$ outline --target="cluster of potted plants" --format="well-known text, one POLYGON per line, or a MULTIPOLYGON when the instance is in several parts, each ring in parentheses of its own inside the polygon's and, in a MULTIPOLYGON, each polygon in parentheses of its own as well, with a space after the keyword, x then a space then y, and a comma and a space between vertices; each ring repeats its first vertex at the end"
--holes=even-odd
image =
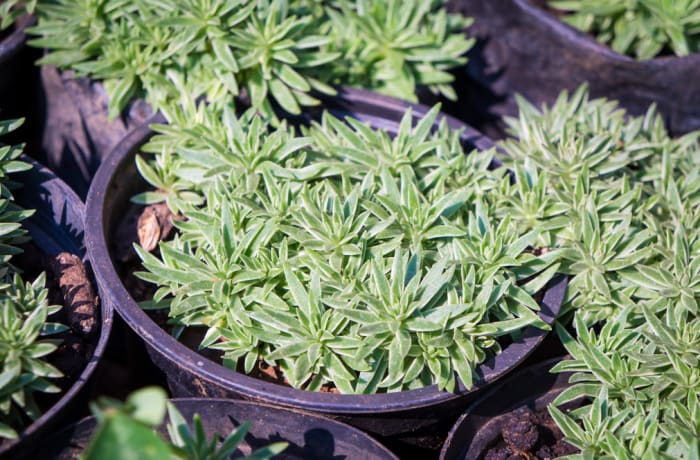
MULTIPOLYGON (((406 1, 204 0, 200 1, 40 0, 24 3, 7 0, 0 5, 4 29, 28 12, 36 17, 28 44, 46 50, 38 64, 59 67, 64 79, 83 78, 89 90, 74 93, 103 120, 122 120, 119 143, 113 123, 83 123, 82 129, 106 140, 98 149, 99 170, 58 171, 72 183, 83 183, 87 206, 45 168, 3 179, 3 260, 0 396, 0 453, 48 458, 260 458, 388 458, 421 455, 448 458, 696 458, 700 453, 700 322, 698 318, 700 159, 694 81, 689 77, 700 33, 700 2, 630 2, 498 0, 406 1), (106 398, 92 407, 94 416, 48 438, 59 422, 78 419, 60 408, 69 402, 84 414, 86 406, 75 398, 105 350, 113 308, 135 334, 114 336, 113 350, 136 337, 169 389, 147 388, 132 393, 124 404, 106 398), (21 204, 47 216, 27 225, 35 246, 26 245, 22 223, 29 214, 13 205, 11 189, 21 204), (496 144, 461 120, 470 120, 504 138, 496 144), (19 267, 29 276, 46 269, 54 280, 21 281, 19 267), (459 119, 418 103, 439 101, 459 119), (35 398, 32 393, 59 391, 62 399, 35 398), (147 107, 145 116, 130 116, 135 103, 147 107), (555 60, 579 65, 553 71, 555 60), (37 452, 31 442, 41 436, 48 439, 37 452), (528 359, 537 365, 511 373, 528 359), (569 354, 546 362, 540 356, 569 354), (670 53, 689 56, 651 58, 670 53)), ((2 147, 5 174, 25 169, 18 147, 2 147)))

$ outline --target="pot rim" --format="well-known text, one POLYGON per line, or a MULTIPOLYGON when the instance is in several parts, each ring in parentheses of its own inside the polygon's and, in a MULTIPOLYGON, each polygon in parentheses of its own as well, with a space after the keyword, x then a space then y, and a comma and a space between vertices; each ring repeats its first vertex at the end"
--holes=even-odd
MULTIPOLYGON (((488 403, 501 392, 503 388, 511 382, 520 378, 524 375, 534 373, 549 372, 554 365, 569 357, 565 355, 545 360, 522 369, 512 374, 507 378, 481 396, 468 407, 457 420, 450 430, 441 449, 439 459, 446 460, 448 454, 457 447, 454 446, 458 441, 458 433, 467 422, 470 416, 481 406, 488 403)), ((530 400, 535 401, 547 394, 553 391, 562 391, 568 384, 562 382, 561 386, 557 386, 560 379, 568 380, 571 373, 567 372, 551 376, 554 386, 547 390, 534 392, 527 398, 523 398, 517 401, 510 409, 506 409, 506 411, 519 407, 530 400)), ((461 448, 459 454, 464 453, 470 445, 472 439, 460 444, 461 448)), ((507 412, 493 416, 497 417, 507 412)))
MULTIPOLYGON (((381 443, 356 427, 335 419, 317 413, 309 412, 293 408, 280 407, 266 403, 220 398, 169 398, 168 401, 172 403, 181 411, 183 405, 208 406, 216 407, 217 412, 227 412, 227 407, 250 408, 258 408, 269 414, 269 418, 277 418, 277 413, 282 412, 296 419, 302 417, 307 419, 306 425, 318 424, 320 428, 332 426, 335 440, 345 440, 350 444, 366 449, 368 445, 372 446, 375 454, 380 454, 381 458, 398 460, 397 456, 381 443)), ((84 431, 91 431, 95 429, 97 422, 95 415, 91 415, 83 418, 51 435, 49 443, 55 439, 70 441, 77 433, 84 431)), ((279 430, 280 437, 286 439, 285 432, 288 434, 297 430, 302 424, 289 426, 285 431, 279 430)), ((256 417, 252 422, 269 422, 256 417)), ((206 424, 207 418, 201 420, 206 424)), ((241 419, 246 421, 251 419, 241 419)), ((245 412, 254 412, 246 410, 245 412)))
MULTIPOLYGON (((364 395, 311 392, 262 381, 219 365, 183 345, 152 321, 131 297, 116 272, 111 258, 103 221, 106 195, 116 179, 115 175, 121 166, 148 137, 149 128, 147 123, 133 131, 120 142, 99 168, 90 188, 86 205, 86 245, 97 281, 117 311, 137 335, 160 354, 171 360, 176 360, 178 364, 197 379, 204 380, 250 399, 317 412, 352 415, 397 412, 430 406, 452 401, 492 383, 512 370, 528 356, 549 332, 529 326, 523 331, 522 340, 510 344, 498 355, 479 365, 473 387, 467 390, 458 378, 458 387, 455 392, 439 391, 436 385, 414 390, 364 395)), ((345 88, 341 92, 341 103, 347 107, 366 110, 372 108, 381 115, 403 113, 409 106, 418 117, 429 111, 427 107, 376 94, 368 91, 345 88)), ((557 276, 548 286, 541 304, 540 317, 551 326, 562 304, 567 284, 566 276, 557 276)), ((492 142, 472 128, 453 118, 443 115, 451 126, 465 127, 466 136, 475 138, 474 146, 493 146, 492 142)), ((156 116, 151 121, 159 122, 163 119, 156 116)))
MULTIPOLYGON (((23 449, 22 445, 30 441, 45 430, 55 417, 60 417, 62 413, 85 387, 99 363, 105 351, 112 327, 113 313, 112 304, 100 298, 100 329, 91 358, 82 370, 80 374, 61 398, 39 417, 21 431, 16 439, 4 442, 0 448, 0 458, 16 449, 23 449)), ((18 174, 14 177, 30 178, 50 192, 48 199, 50 203, 55 189, 59 190, 66 197, 65 205, 75 207, 80 218, 84 219, 85 213, 85 206, 75 192, 49 169, 33 159, 23 155, 21 160, 31 164, 33 169, 18 174), (48 183, 50 188, 42 186, 48 183)), ((87 262, 85 247, 77 237, 81 259, 87 262)), ((31 235, 31 224, 32 216, 26 222, 31 235)), ((84 226, 84 221, 80 221, 80 225, 84 226)), ((99 287, 95 283, 94 288, 99 287)), ((92 279, 94 284, 94 275, 92 279)))

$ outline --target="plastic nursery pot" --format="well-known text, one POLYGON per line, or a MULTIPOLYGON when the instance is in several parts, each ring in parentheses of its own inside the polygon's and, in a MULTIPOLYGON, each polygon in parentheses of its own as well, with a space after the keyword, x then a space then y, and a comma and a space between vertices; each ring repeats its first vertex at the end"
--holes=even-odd
MULTIPOLYGON (((129 203, 130 197, 146 188, 135 167, 134 156, 151 133, 144 127, 130 134, 107 158, 95 177, 87 201, 87 247, 97 279, 109 299, 126 322, 145 343, 154 363, 165 372, 171 389, 176 396, 236 397, 331 415, 378 436, 400 437, 419 434, 443 423, 445 432, 476 391, 491 384, 514 368, 533 351, 547 333, 534 327, 524 329, 521 339, 507 346, 501 354, 482 364, 477 370, 474 386, 469 389, 460 384, 455 392, 438 391, 437 386, 403 392, 363 395, 356 395, 309 392, 262 381, 234 371, 204 357, 176 340, 154 322, 132 298, 119 277, 111 253, 115 239, 112 233, 124 215, 129 203)), ((348 89, 326 106, 337 114, 348 114, 389 130, 394 130, 407 107, 411 106, 417 120, 428 108, 367 92, 348 89)), ((548 323, 552 323, 560 308, 566 287, 566 280, 560 276, 548 285, 542 301, 541 317, 548 323)), ((468 148, 486 148, 492 145, 490 141, 471 128, 453 119, 447 118, 452 127, 464 127, 463 138, 468 148)))
POLYGON ((616 53, 586 33, 576 30, 536 5, 546 3, 542 0, 449 0, 449 9, 474 18, 474 23, 466 32, 477 38, 477 45, 470 51, 468 64, 459 79, 472 78, 481 89, 470 96, 479 100, 463 100, 463 106, 483 110, 482 118, 497 119, 504 115, 518 115, 513 94, 518 93, 537 105, 554 102, 559 92, 565 89, 572 91, 585 82, 589 83, 591 96, 617 100, 633 115, 644 114, 651 103, 656 103, 672 134, 681 134, 700 128, 700 80, 696 77, 700 66, 700 53, 682 57, 670 56, 641 61, 616 53))
MULTIPOLYGON (((13 191, 16 203, 22 207, 36 209, 35 214, 23 222, 23 226, 27 229, 35 246, 49 257, 64 252, 68 252, 84 258, 85 250, 83 241, 85 208, 78 196, 62 181, 46 168, 27 158, 22 159, 34 166, 31 170, 13 175, 12 179, 22 184, 20 188, 13 191)), ((35 447, 37 441, 42 439, 62 424, 72 421, 83 415, 86 409, 89 390, 88 383, 103 354, 111 330, 113 311, 111 304, 107 302, 101 302, 99 317, 99 331, 83 339, 85 348, 92 347, 93 351, 87 363, 73 383, 57 401, 36 420, 24 429, 16 440, 0 443, 0 458, 11 458, 35 447)))
POLYGON ((520 408, 526 407, 533 411, 543 410, 565 389, 569 387, 569 380, 571 373, 552 374, 549 371, 556 363, 564 359, 560 357, 542 362, 515 373, 493 389, 489 391, 467 409, 450 431, 440 454, 440 460, 480 460, 488 450, 500 436, 502 427, 510 413, 520 408))
MULTIPOLYGON (((209 439, 218 434, 224 436, 246 421, 252 421, 251 426, 241 446, 238 456, 249 454, 249 449, 255 450, 275 442, 288 442, 288 448, 275 458, 293 460, 331 460, 335 459, 392 460, 397 458, 379 443, 357 429, 337 421, 315 415, 250 402, 219 399, 186 398, 171 400, 189 423, 196 413, 200 415, 209 439)), ((30 458, 51 458, 57 460, 74 460, 86 448, 97 424, 95 417, 89 417, 51 437, 41 449, 32 453, 30 458)), ((166 435, 165 425, 160 427, 160 433, 166 435)))

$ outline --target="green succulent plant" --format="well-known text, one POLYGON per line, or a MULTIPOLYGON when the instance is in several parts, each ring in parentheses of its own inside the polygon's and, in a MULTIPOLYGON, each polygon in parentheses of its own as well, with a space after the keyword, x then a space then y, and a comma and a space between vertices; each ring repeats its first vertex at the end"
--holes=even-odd
POLYGON ((210 106, 173 109, 175 123, 154 128, 159 132, 143 150, 156 153, 152 160, 136 160, 143 177, 158 190, 134 197, 139 202, 164 201, 185 219, 174 224, 179 231, 173 240, 160 243, 159 257, 136 247, 146 270, 138 275, 160 287, 147 307, 167 307, 176 333, 189 325, 209 328, 200 346, 222 350, 225 365, 251 372, 260 361, 278 366, 291 386, 315 391, 332 384, 342 393, 373 393, 434 385, 453 390, 457 376, 470 387, 475 366, 499 351, 499 336, 516 336, 527 325, 547 328, 535 312, 540 308, 534 298, 557 271, 558 250, 539 257, 527 251, 535 242, 538 233, 520 230, 509 218, 495 221, 499 200, 494 192, 505 179, 503 169, 489 169, 493 153, 464 155, 458 132, 450 131, 444 121, 434 130, 438 114, 437 106, 414 126, 411 111, 402 118, 395 137, 350 118, 343 121, 327 113, 300 136, 283 124, 273 129, 251 111, 238 120, 230 107, 221 114, 210 106))
POLYGON ((378 1, 366 0, 335 1, 336 8, 327 8, 326 13, 330 20, 325 26, 332 40, 331 47, 342 55, 331 68, 332 82, 369 89, 417 102, 416 89, 421 86, 426 87, 435 94, 441 94, 456 101, 457 96, 451 84, 454 78, 448 71, 466 63, 465 53, 473 46, 474 40, 465 38, 462 32, 472 21, 455 14, 448 14, 444 8, 444 2, 439 0, 378 1))
POLYGON ((226 460, 233 458, 244 460, 265 460, 270 459, 282 452, 288 445, 284 442, 277 442, 256 450, 249 455, 231 457, 239 448, 250 427, 250 422, 243 423, 221 440, 218 435, 209 440, 199 413, 194 415, 191 426, 174 405, 167 401, 165 391, 158 387, 146 387, 131 393, 125 403, 105 398, 92 405, 92 410, 98 421, 98 425, 82 457, 86 460, 99 460, 107 458, 114 460, 128 459, 155 460, 173 459, 188 460, 226 460), (163 423, 167 413, 167 425, 168 441, 153 430, 163 423))
POLYGON ((514 138, 501 144, 508 155, 502 161, 514 169, 517 182, 503 184, 504 190, 517 189, 517 194, 505 198, 504 216, 510 215, 522 229, 538 231, 542 243, 561 250, 561 271, 571 275, 563 319, 572 318, 576 334, 572 336, 563 323, 557 325, 557 331, 572 359, 563 360, 552 369, 556 372, 572 372, 571 385, 548 408, 568 442, 582 451, 566 458, 576 459, 597 458, 696 458, 700 452, 699 406, 700 382, 698 295, 698 261, 700 234, 698 224, 698 132, 676 139, 669 137, 652 107, 644 117, 629 117, 611 101, 589 100, 585 86, 570 96, 565 93, 549 108, 537 109, 521 99, 521 117, 507 120, 514 138), (581 399, 581 406, 566 415, 556 406, 581 399))
POLYGON ((46 361, 46 356, 55 350, 60 342, 46 337, 66 330, 67 326, 47 321, 48 317, 63 308, 59 305, 49 305, 44 276, 40 276, 32 282, 24 283, 19 275, 6 277, 0 285, 0 355, 2 366, 0 373, 0 438, 17 438, 17 431, 26 424, 25 417, 34 420, 42 414, 34 399, 34 393, 55 393, 61 390, 50 380, 63 376, 61 372, 46 361))
POLYGON ((550 0, 549 5, 566 13, 564 20, 578 29, 592 33, 602 42, 609 45, 614 51, 640 59, 650 59, 664 52, 668 52, 680 56, 684 56, 698 51, 700 44, 700 0, 550 0))
POLYGON ((445 71, 467 61, 462 55, 473 45, 461 32, 469 22, 457 15, 447 14, 442 1, 418 2, 348 0, 317 2, 278 0, 221 0, 188 2, 144 0, 129 3, 122 0, 36 0, 35 10, 40 22, 30 31, 38 36, 29 43, 50 50, 39 62, 75 71, 77 75, 103 80, 110 99, 110 115, 115 118, 133 97, 143 97, 158 110, 179 99, 182 94, 206 98, 210 103, 225 104, 236 95, 268 119, 276 121, 275 104, 292 114, 299 114, 304 106, 317 105, 319 94, 336 94, 333 85, 350 84, 413 100, 418 84, 453 98, 455 94, 449 84, 453 77, 445 71))
POLYGON ((520 117, 506 120, 514 139, 502 142, 504 165, 516 171, 517 183, 504 185, 506 194, 515 187, 518 195, 508 197, 505 213, 512 216, 524 229, 538 231, 541 244, 562 250, 562 272, 572 275, 564 311, 580 309, 588 324, 605 320, 607 316, 624 307, 635 287, 628 279, 629 269, 649 263, 659 256, 653 247, 666 237, 674 214, 677 221, 694 219, 695 212, 689 202, 681 205, 678 193, 694 193, 697 167, 692 160, 697 157, 697 133, 673 140, 667 133, 660 116, 651 108, 645 116, 630 118, 612 102, 601 99, 589 100, 587 87, 583 86, 570 96, 564 92, 552 106, 538 109, 520 98, 520 117), (684 192, 678 192, 677 181, 682 181, 684 192))
POLYGON ((568 442, 581 449, 581 453, 570 458, 670 458, 693 459, 700 453, 700 405, 697 400, 700 393, 700 377, 698 355, 698 346, 700 338, 700 323, 696 314, 676 312, 671 301, 657 299, 643 301, 641 307, 633 305, 607 320, 598 332, 588 329, 577 315, 576 327, 577 339, 572 338, 562 326, 557 330, 573 359, 560 362, 553 370, 558 372, 573 371, 572 386, 561 394, 549 409, 568 442), (588 403, 568 414, 559 411, 555 405, 585 397, 588 403))
MULTIPOLYGON (((46 337, 65 331, 67 327, 61 324, 48 321, 50 315, 60 310, 62 306, 50 305, 43 273, 32 282, 22 280, 16 269, 11 263, 11 257, 22 252, 18 245, 29 240, 26 230, 22 228, 21 222, 34 212, 21 209, 15 204, 10 190, 14 185, 9 177, 12 173, 29 169, 30 165, 18 160, 23 146, 0 146, 0 369, 0 438, 16 438, 18 432, 26 423, 39 417, 41 412, 34 399, 34 393, 49 393, 58 392, 59 388, 51 383, 51 379, 63 376, 57 369, 46 361, 46 357, 57 348, 58 340, 46 337)), ((22 120, 0 121, 0 136, 9 132, 21 125, 22 120)))

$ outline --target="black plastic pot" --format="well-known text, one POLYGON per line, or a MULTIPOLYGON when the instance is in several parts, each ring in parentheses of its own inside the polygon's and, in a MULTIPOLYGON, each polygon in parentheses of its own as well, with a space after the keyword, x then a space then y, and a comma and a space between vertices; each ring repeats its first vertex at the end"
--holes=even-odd
MULTIPOLYGON (((287 442, 290 446, 276 458, 292 460, 333 460, 337 459, 388 460, 397 459, 393 454, 370 437, 358 430, 340 422, 315 415, 251 402, 216 399, 189 398, 171 400, 190 424, 195 412, 200 415, 209 439, 216 434, 226 435, 246 420, 253 422, 243 443, 254 450, 275 442, 287 442)), ((32 453, 31 458, 63 460, 74 460, 86 447, 97 423, 94 417, 89 417, 50 438, 42 448, 32 453)), ((166 436, 165 425, 158 430, 166 436)))
POLYGON ((536 6, 532 0, 449 0, 449 8, 476 19, 467 32, 478 39, 477 45, 470 51, 468 64, 458 79, 473 79, 480 89, 467 94, 460 90, 460 103, 471 110, 482 110, 481 116, 489 125, 504 115, 517 115, 517 109, 513 95, 518 92, 535 104, 552 103, 561 90, 573 90, 585 82, 589 83, 591 96, 618 100, 631 114, 639 115, 645 113, 651 103, 656 103, 672 134, 681 134, 700 128, 700 81, 697 77, 700 66, 700 53, 684 57, 663 57, 642 61, 616 53, 590 36, 567 25, 551 14, 536 6))
MULTIPOLYGON (((86 251, 83 242, 85 208, 83 204, 75 193, 49 170, 27 158, 22 159, 33 164, 34 168, 28 171, 14 175, 13 179, 23 185, 13 192, 16 202, 22 207, 36 209, 35 214, 23 223, 31 235, 34 245, 47 255, 55 255, 61 252, 68 252, 84 257, 86 251)), ((110 302, 101 302, 100 331, 91 338, 86 339, 94 349, 91 359, 73 384, 49 410, 22 431, 16 440, 3 443, 0 447, 0 458, 12 458, 35 447, 37 442, 63 424, 73 421, 85 413, 89 388, 88 382, 103 354, 111 328, 113 311, 110 302)))
POLYGON ((562 361, 559 357, 531 366, 513 374, 495 388, 487 393, 467 409, 450 431, 440 454, 440 460, 481 460, 491 444, 501 435, 501 428, 509 413, 519 408, 526 407, 533 411, 542 410, 556 398, 569 384, 570 373, 553 374, 548 371, 558 362, 562 361))
MULTIPOLYGON (((233 371, 205 358, 176 340, 149 318, 131 297, 118 276, 110 253, 114 242, 112 233, 128 206, 130 197, 146 188, 135 167, 134 156, 151 133, 145 127, 132 133, 109 155, 95 177, 87 200, 87 248, 98 282, 119 313, 146 345, 154 363, 164 371, 174 396, 237 397, 332 415, 377 436, 399 438, 420 437, 432 432, 435 427, 444 425, 443 435, 477 390, 488 386, 514 368, 533 351, 547 333, 533 327, 525 328, 521 339, 507 346, 502 354, 479 366, 473 388, 467 389, 460 384, 454 393, 438 391, 437 386, 403 392, 367 395, 350 395, 308 392, 266 382, 233 371)), ((395 130, 409 103, 363 91, 345 90, 340 97, 328 102, 327 107, 337 114, 350 114, 386 129, 395 130)), ((540 316, 551 325, 559 310, 566 288, 566 279, 559 277, 550 283, 545 293, 540 316)), ((447 117, 449 125, 464 128, 463 139, 467 146, 483 149, 493 144, 476 131, 456 120, 447 117)), ((412 105, 414 116, 418 119, 428 110, 425 106, 412 105)))

